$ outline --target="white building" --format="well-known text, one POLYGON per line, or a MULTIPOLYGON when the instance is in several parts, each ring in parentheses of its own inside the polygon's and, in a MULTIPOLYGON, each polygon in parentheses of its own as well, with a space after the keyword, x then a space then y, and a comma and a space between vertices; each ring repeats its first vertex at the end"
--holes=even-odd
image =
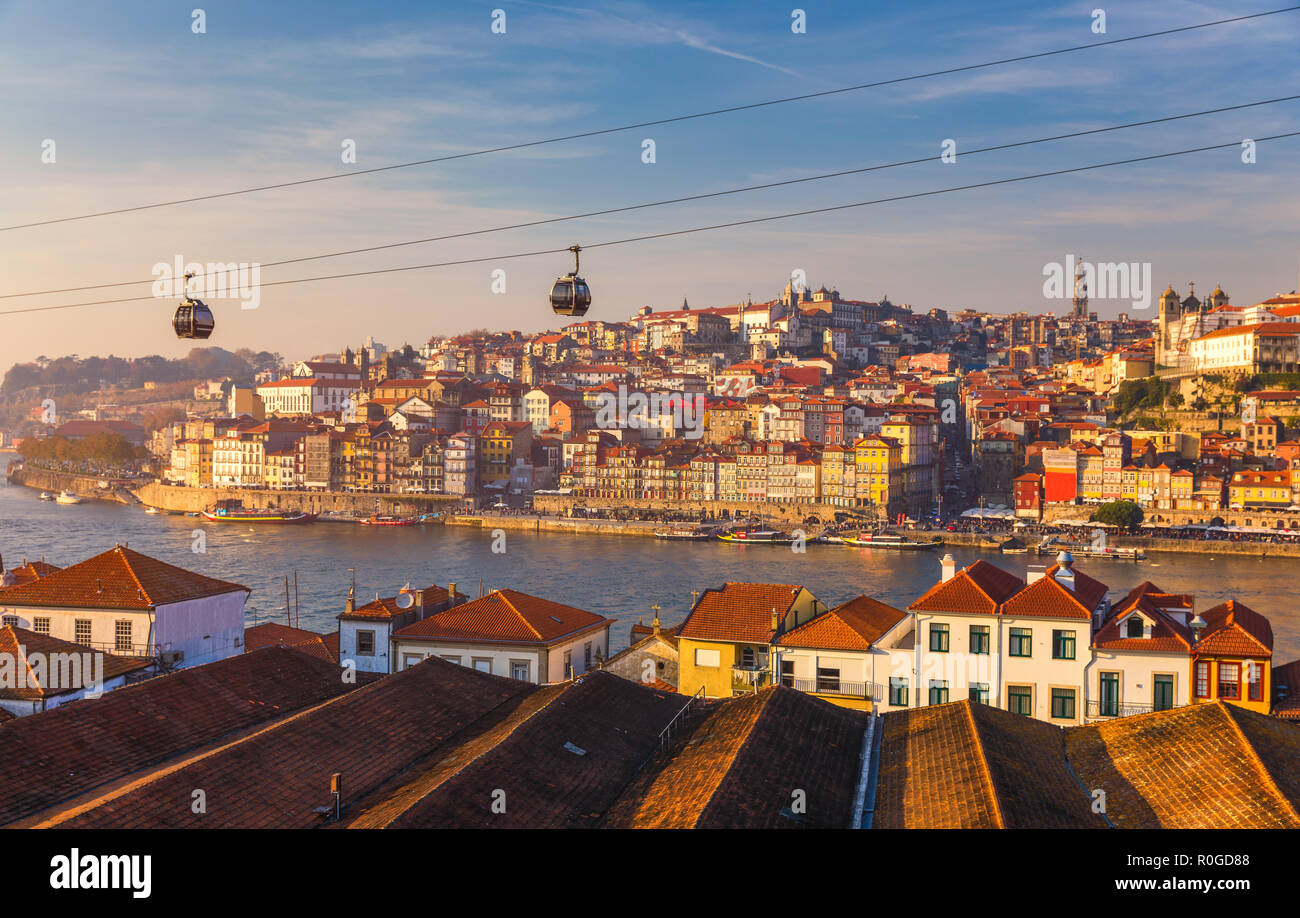
POLYGON ((609 631, 613 621, 597 614, 508 589, 495 591, 488 595, 427 617, 397 630, 392 641, 397 671, 434 656, 493 674, 535 683, 556 683, 591 670, 609 655, 609 631))
POLYGON ((212 578, 176 567, 120 545, 91 558, 27 583, 0 589, 0 623, 120 656, 154 658, 167 667, 198 665, 243 652, 244 605, 250 589, 241 585, 212 578))
POLYGON ((262 400, 267 415, 317 415, 325 411, 342 412, 355 401, 359 384, 353 380, 309 377, 290 377, 258 386, 256 392, 262 400))
POLYGON ((390 673, 396 671, 393 664, 392 639, 395 631, 464 599, 457 593, 455 583, 450 583, 445 589, 434 584, 424 589, 412 589, 409 585, 393 597, 382 598, 377 595, 374 600, 359 607, 355 605, 355 593, 350 589, 343 614, 339 614, 339 661, 342 666, 373 673, 390 673))

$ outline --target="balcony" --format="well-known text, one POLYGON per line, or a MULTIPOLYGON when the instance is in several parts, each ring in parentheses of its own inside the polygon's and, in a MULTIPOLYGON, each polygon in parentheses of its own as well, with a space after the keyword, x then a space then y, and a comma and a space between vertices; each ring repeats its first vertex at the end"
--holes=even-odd
POLYGON ((732 666, 732 684, 733 690, 744 691, 753 691, 771 684, 770 676, 765 659, 761 662, 750 665, 732 666))
POLYGON ((1157 708, 1150 704, 1136 704, 1102 701, 1104 700, 1089 700, 1087 704, 1088 710, 1086 715, 1090 718, 1112 718, 1125 717, 1148 713, 1158 710, 1165 710, 1183 706, 1178 704, 1172 704, 1165 708, 1157 708))
POLYGON ((782 684, 800 691, 811 694, 826 695, 864 699, 878 702, 884 698, 884 688, 881 684, 849 682, 831 678, 799 679, 784 675, 782 684))

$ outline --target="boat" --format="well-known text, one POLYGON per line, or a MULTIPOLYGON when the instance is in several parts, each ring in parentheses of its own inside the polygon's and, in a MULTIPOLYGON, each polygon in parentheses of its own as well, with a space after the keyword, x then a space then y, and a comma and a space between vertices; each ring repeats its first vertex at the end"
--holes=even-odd
POLYGON ((742 530, 717 534, 717 538, 723 541, 737 543, 778 544, 791 544, 796 541, 796 537, 785 532, 772 530, 742 530))
POLYGON ((145 513, 150 514, 159 514, 163 512, 161 509, 153 506, 150 506, 145 508, 145 513))
POLYGON ((843 543, 854 547, 869 548, 882 548, 902 550, 928 550, 942 544, 942 540, 926 541, 918 541, 910 539, 898 533, 886 530, 878 533, 861 533, 856 537, 844 536, 843 543))
POLYGON ((678 540, 697 541, 708 540, 712 538, 714 532, 698 527, 679 527, 671 529, 656 530, 654 534, 656 538, 667 540, 678 540))
POLYGON ((233 498, 218 501, 211 510, 202 510, 201 517, 211 522, 264 523, 307 523, 316 520, 316 514, 290 510, 270 509, 244 509, 241 499, 233 498))
POLYGON ((55 499, 57 503, 70 505, 83 503, 84 499, 72 492, 65 489, 59 493, 55 499))
POLYGON ((403 526, 416 525, 419 521, 415 519, 409 519, 386 515, 372 515, 371 517, 359 520, 362 525, 387 526, 403 526))
POLYGON ((39 499, 43 501, 51 501, 55 500, 55 495, 47 491, 42 491, 39 496, 39 499))

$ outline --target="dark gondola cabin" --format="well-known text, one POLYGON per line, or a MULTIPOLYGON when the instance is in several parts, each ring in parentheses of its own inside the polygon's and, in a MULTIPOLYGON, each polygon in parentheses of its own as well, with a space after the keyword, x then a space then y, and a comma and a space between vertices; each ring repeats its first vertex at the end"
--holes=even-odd
POLYGON ((213 333, 215 323, 211 310, 200 300, 187 298, 178 307, 173 320, 173 327, 178 338, 185 339, 206 339, 213 333))
POLYGON ((549 298, 554 312, 560 315, 581 317, 585 315, 591 303, 590 289, 584 279, 578 275, 579 266, 578 261, 580 246, 574 244, 569 250, 575 254, 575 271, 556 279, 549 298))

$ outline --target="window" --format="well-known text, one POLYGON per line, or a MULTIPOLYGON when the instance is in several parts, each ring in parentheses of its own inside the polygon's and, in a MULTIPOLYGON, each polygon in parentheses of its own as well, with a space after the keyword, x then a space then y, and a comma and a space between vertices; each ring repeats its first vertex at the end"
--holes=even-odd
POLYGON ((720 666, 720 652, 715 649, 696 648, 695 653, 695 665, 703 667, 716 667, 720 666))
POLYGON ((1008 711, 1027 716, 1033 716, 1032 686, 1008 686, 1008 711))
POLYGON ((117 620, 115 623, 115 642, 114 646, 116 651, 121 652, 130 652, 133 646, 132 641, 132 620, 117 620))
POLYGON ((782 659, 780 662, 780 676, 781 684, 791 687, 794 687, 794 660, 782 659))
POLYGON ((33 631, 39 634, 49 635, 50 631, 50 627, 51 619, 48 617, 37 617, 33 619, 33 631))
POLYGON ((515 660, 510 662, 510 670, 511 678, 520 681, 530 681, 530 665, 528 661, 521 661, 515 660))
POLYGON ((947 703, 949 699, 949 684, 947 681, 931 680, 929 686, 929 704, 934 705, 947 703))
POLYGON ((1243 672, 1244 680, 1248 685, 1248 700, 1253 701, 1263 701, 1262 665, 1257 662, 1251 661, 1244 664, 1243 672))
POLYGON ((573 672, 572 665, 572 650, 566 650, 563 655, 564 678, 567 678, 571 676, 573 672))
POLYGON ((1075 660, 1076 632, 1072 630, 1053 630, 1053 659, 1064 660, 1075 660))
POLYGON ((1032 657, 1032 630, 1025 628, 1010 628, 1009 655, 1013 657, 1032 657))
POLYGON ((838 693, 840 685, 840 669, 837 667, 833 668, 821 667, 817 667, 817 692, 838 693))
POLYGON ((889 702, 890 706, 904 707, 908 706, 909 680, 905 677, 890 677, 889 702))
POLYGON ((1142 638, 1144 633, 1144 624, 1142 619, 1137 616, 1132 616, 1127 620, 1126 627, 1126 638, 1142 638))
MULTIPOLYGON (((372 630, 357 630, 357 654, 367 656, 374 655, 375 649, 375 632, 372 630)), ((459 662, 458 657, 456 662, 459 662)))
POLYGON ((1210 665, 1208 661, 1197 661, 1195 669, 1195 694, 1197 698, 1209 698, 1210 671, 1210 665))
POLYGON ((459 665, 461 662, 461 657, 458 655, 443 655, 441 658, 446 661, 459 665))
POLYGON ((1066 719, 1073 720, 1075 716, 1075 691, 1071 689, 1064 689, 1052 688, 1051 693, 1051 717, 1055 719, 1066 719))
POLYGON ((949 626, 946 624, 931 624, 929 628, 930 640, 930 650, 933 652, 948 652, 949 648, 949 626))
POLYGON ((1153 701, 1153 710, 1157 711, 1168 710, 1173 707, 1173 699, 1174 679, 1173 675, 1162 675, 1158 674, 1154 676, 1153 701))
POLYGON ((0 624, 6 627, 18 627, 18 617, 14 615, 4 615, 0 620, 0 624))
POLYGON ((472 666, 476 671, 491 674, 492 670, 492 660, 489 658, 472 658, 472 666))
POLYGON ((990 651, 990 630, 989 626, 972 625, 970 628, 970 653, 976 655, 987 655, 990 651))
POLYGON ((592 651, 593 647, 592 642, 586 642, 584 646, 584 670, 590 669, 592 665, 593 655, 592 651))
POLYGON ((1101 672, 1100 681, 1099 715, 1113 717, 1119 715, 1119 674, 1115 672, 1101 672))
POLYGON ((974 702, 985 704, 989 703, 989 683, 971 683, 969 687, 969 699, 974 702))
POLYGON ((1240 665, 1236 663, 1220 662, 1218 666, 1218 698, 1235 700, 1240 698, 1240 665))

